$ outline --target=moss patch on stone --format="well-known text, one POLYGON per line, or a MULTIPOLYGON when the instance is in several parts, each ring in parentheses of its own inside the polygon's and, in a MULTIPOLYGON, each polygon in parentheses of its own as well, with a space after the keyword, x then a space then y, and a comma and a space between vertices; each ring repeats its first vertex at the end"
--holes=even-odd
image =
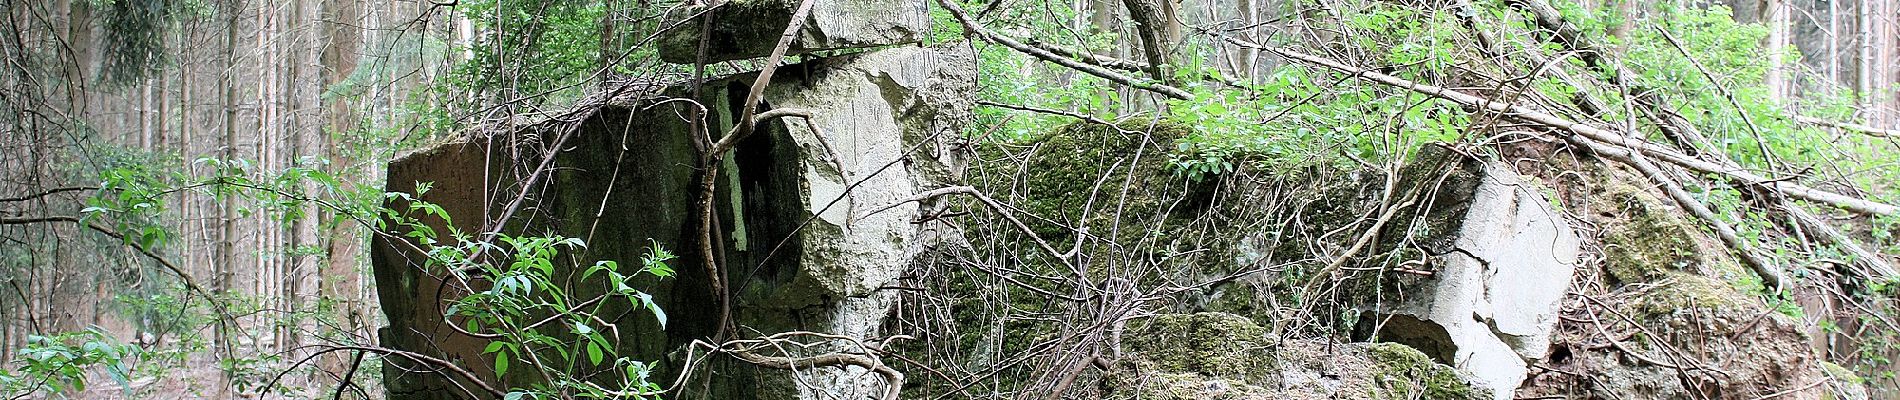
POLYGON ((1697 228, 1681 218, 1659 199, 1630 184, 1619 182, 1605 182, 1593 206, 1599 212, 1619 216, 1618 223, 1607 226, 1601 236, 1605 267, 1612 277, 1623 283, 1641 282, 1661 277, 1667 272, 1686 269, 1692 266, 1711 263, 1710 259, 1699 251, 1699 245, 1695 238, 1697 228))
POLYGON ((1256 382, 1269 378, 1274 366, 1267 329, 1244 317, 1225 313, 1161 314, 1149 320, 1147 324, 1125 335, 1124 340, 1127 347, 1161 371, 1173 373, 1191 373, 1214 377, 1236 378, 1256 382))
POLYGON ((1374 384, 1368 397, 1376 399, 1489 399, 1491 394, 1485 389, 1473 387, 1448 366, 1435 363, 1429 356, 1408 346, 1394 343, 1374 343, 1367 346, 1367 354, 1377 365, 1373 378, 1374 384))
POLYGON ((1133 400, 1194 400, 1227 399, 1246 400, 1278 398, 1270 390, 1241 381, 1230 379, 1209 379, 1193 373, 1158 373, 1147 376, 1136 384, 1133 393, 1133 400))
POLYGON ((1660 316, 1669 315, 1679 311, 1692 308, 1721 310, 1758 308, 1754 300, 1742 294, 1729 285, 1713 278, 1677 271, 1669 271, 1651 281, 1654 286, 1640 293, 1626 307, 1644 316, 1660 316))
MULTIPOLYGON (((1034 215, 1070 224, 1090 226, 1093 233, 1105 233, 1112 224, 1119 208, 1124 217, 1152 216, 1165 209, 1177 193, 1168 193, 1186 188, 1185 179, 1176 176, 1167 166, 1168 155, 1176 140, 1192 132, 1189 128, 1172 122, 1147 119, 1128 119, 1115 126, 1084 122, 1070 124, 1031 140, 1034 151, 1028 155, 1021 184, 1026 198, 1019 205, 1034 215)), ((1036 233, 1053 242, 1072 237, 1073 231, 1048 223, 1031 222, 1036 233)), ((1147 234, 1131 228, 1125 235, 1147 234)))
POLYGON ((1831 379, 1854 384, 1863 384, 1867 381, 1848 368, 1832 362, 1822 361, 1820 364, 1825 375, 1831 379))
MULTIPOLYGON (((798 3, 790 0, 734 0, 721 6, 710 27, 711 35, 701 34, 702 21, 698 19, 680 22, 678 27, 658 37, 659 53, 663 61, 678 64, 688 64, 697 60, 701 37, 705 38, 707 63, 763 56, 769 54, 788 25, 798 3)), ((682 10, 680 15, 701 15, 707 6, 702 5, 682 10)))

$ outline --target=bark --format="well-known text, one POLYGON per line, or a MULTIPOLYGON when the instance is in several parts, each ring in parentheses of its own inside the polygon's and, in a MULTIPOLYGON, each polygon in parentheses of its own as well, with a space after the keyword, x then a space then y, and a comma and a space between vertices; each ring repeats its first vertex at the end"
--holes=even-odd
MULTIPOLYGON (((367 322, 360 297, 361 273, 357 269, 357 255, 362 247, 361 233, 353 224, 337 223, 329 228, 325 259, 320 268, 318 289, 321 300, 333 303, 337 322, 350 335, 365 334, 367 322)), ((362 26, 363 14, 361 0, 321 0, 324 44, 319 57, 321 81, 327 86, 340 83, 354 72, 363 41, 357 27, 362 26)), ((362 177, 345 175, 356 164, 344 139, 354 130, 358 118, 348 101, 343 98, 331 98, 322 105, 323 130, 328 133, 325 150, 334 165, 340 166, 339 177, 345 185, 362 177)), ((319 360, 319 367, 326 372, 341 375, 349 368, 347 355, 329 354, 319 360)))
MULTIPOLYGON (((236 197, 226 195, 218 207, 218 219, 217 262, 213 265, 215 291, 222 293, 233 290, 233 268, 237 262, 235 244, 237 239, 235 211, 237 207, 236 197)), ((227 161, 237 158, 237 84, 236 70, 228 70, 221 73, 219 86, 221 90, 218 103, 222 110, 221 129, 222 148, 218 155, 227 161)), ((221 10, 228 14, 225 29, 223 58, 226 65, 238 66, 237 50, 239 27, 238 12, 240 8, 236 3, 221 10)), ((221 358, 228 359, 238 357, 233 346, 234 321, 221 318, 215 330, 214 344, 222 353, 221 358)), ((221 374, 216 397, 225 399, 232 398, 234 378, 231 371, 225 369, 221 374)))
POLYGON ((1165 4, 1170 4, 1172 0, 1123 0, 1123 4, 1128 10, 1131 19, 1135 24, 1135 31, 1143 50, 1143 55, 1148 66, 1147 71, 1154 80, 1168 82, 1167 69, 1169 49, 1172 42, 1171 38, 1179 36, 1179 30, 1175 26, 1171 8, 1164 8, 1165 4))

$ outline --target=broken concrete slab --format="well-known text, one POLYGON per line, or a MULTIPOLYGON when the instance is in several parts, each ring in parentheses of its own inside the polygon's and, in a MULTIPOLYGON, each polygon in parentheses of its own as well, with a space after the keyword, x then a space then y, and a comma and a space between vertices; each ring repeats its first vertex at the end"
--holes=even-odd
MULTIPOLYGON (((660 58, 668 63, 689 64, 698 60, 708 63, 768 56, 779 41, 799 4, 799 0, 730 0, 711 6, 689 7, 672 16, 666 26, 674 26, 659 37, 660 58), (704 40, 705 58, 701 60, 698 53, 704 40)), ((918 0, 813 0, 812 11, 788 49, 786 55, 804 54, 816 51, 866 48, 920 42, 928 34, 930 20, 926 2, 918 0)))
POLYGON ((1473 185, 1469 197, 1452 199, 1450 204, 1433 204, 1431 213, 1453 213, 1440 219, 1449 220, 1435 239, 1424 241, 1436 270, 1433 277, 1393 303, 1366 305, 1369 317, 1360 324, 1371 324, 1378 340, 1408 344, 1472 376, 1477 384, 1490 390, 1500 399, 1509 399, 1526 376, 1529 362, 1543 357, 1580 253, 1580 241, 1559 209, 1538 192, 1530 182, 1499 162, 1454 159, 1466 172, 1451 179, 1476 179, 1456 184, 1473 185))

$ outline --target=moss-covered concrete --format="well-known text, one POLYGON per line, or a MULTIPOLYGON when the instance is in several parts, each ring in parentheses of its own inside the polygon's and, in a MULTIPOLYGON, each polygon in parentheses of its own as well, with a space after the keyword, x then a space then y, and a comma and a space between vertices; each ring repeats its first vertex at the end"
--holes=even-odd
POLYGON ((1212 399, 1261 400, 1282 398, 1271 390, 1239 380, 1204 377, 1198 374, 1186 373, 1158 373, 1150 375, 1136 383, 1132 396, 1133 400, 1205 400, 1212 399))
POLYGON ((1473 387, 1449 367, 1435 362, 1427 355, 1408 346, 1394 343, 1376 343, 1366 346, 1367 354, 1376 364, 1372 393, 1366 393, 1369 399, 1465 399, 1478 400, 1491 398, 1491 393, 1480 388, 1473 387))
MULTIPOLYGON (((1084 122, 1069 124, 1024 143, 1034 149, 1028 154, 1020 183, 1025 198, 1018 205, 1033 215, 1058 221, 1066 225, 1088 226, 1092 235, 1106 234, 1119 217, 1128 224, 1122 240, 1146 234, 1134 222, 1168 212, 1170 203, 1205 185, 1194 185, 1173 173, 1167 165, 1169 153, 1175 149, 1175 141, 1189 134, 1190 128, 1165 120, 1131 118, 1113 126, 1084 122)), ((1035 221, 1030 224, 1037 234, 1053 241, 1065 241, 1075 233, 1057 224, 1035 221)))
POLYGON ((723 4, 712 17, 709 30, 701 31, 707 9, 704 4, 679 10, 682 15, 702 15, 697 19, 680 22, 676 28, 659 36, 658 41, 662 60, 670 63, 683 64, 693 63, 699 54, 700 41, 704 38, 708 63, 768 55, 776 45, 798 4, 792 0, 732 0, 723 4), (709 36, 701 32, 713 32, 709 36))
POLYGON ((1193 373, 1211 377, 1225 377, 1257 382, 1268 380, 1274 368, 1271 350, 1272 341, 1265 328, 1244 317, 1222 313, 1198 313, 1194 314, 1170 314, 1153 317, 1144 325, 1128 333, 1123 340, 1130 350, 1139 353, 1161 371, 1179 373, 1193 373))
POLYGON ((1606 227, 1600 236, 1605 268, 1618 282, 1641 282, 1660 277, 1669 271, 1677 271, 1713 263, 1712 259, 1700 251, 1695 237, 1698 228, 1676 214, 1658 198, 1633 185, 1618 181, 1607 181, 1600 184, 1601 195, 1595 196, 1594 210, 1616 216, 1616 221, 1606 227))

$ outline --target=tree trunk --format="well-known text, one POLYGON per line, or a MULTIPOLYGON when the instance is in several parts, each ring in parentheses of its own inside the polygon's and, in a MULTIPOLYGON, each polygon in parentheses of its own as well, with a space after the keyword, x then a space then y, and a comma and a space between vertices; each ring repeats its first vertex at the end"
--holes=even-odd
POLYGON ((1179 36, 1179 29, 1174 19, 1172 0, 1123 0, 1123 4, 1128 10, 1130 17, 1135 23, 1135 30, 1144 51, 1144 59, 1148 64, 1148 72, 1153 79, 1164 82, 1168 81, 1166 67, 1173 38, 1179 36))
MULTIPOLYGON (((337 324, 349 334, 362 333, 367 322, 359 300, 360 272, 356 269, 361 237, 359 230, 351 222, 338 222, 330 227, 325 261, 322 265, 318 288, 322 301, 333 302, 337 324)), ((364 26, 360 0, 322 0, 323 35, 326 39, 320 55, 320 81, 329 87, 346 79, 355 69, 363 39, 359 27, 364 26)), ((323 126, 327 134, 326 154, 338 168, 339 180, 346 183, 356 180, 344 176, 357 165, 348 149, 347 139, 355 129, 357 118, 349 102, 342 98, 330 98, 322 106, 323 126)), ((330 353, 318 362, 322 370, 341 376, 346 373, 351 360, 348 354, 330 353)))
MULTIPOLYGON (((237 237, 235 215, 237 205, 235 197, 226 195, 217 210, 219 227, 217 261, 213 266, 215 278, 215 290, 223 293, 233 290, 233 268, 236 261, 235 244, 237 237)), ((228 161, 237 158, 237 86, 235 70, 227 70, 220 74, 220 89, 219 103, 222 113, 221 126, 222 132, 220 157, 228 161)), ((228 15, 224 39, 224 51, 223 58, 227 65, 236 66, 239 23, 238 14, 241 4, 230 4, 225 11, 228 15)), ((238 357, 232 344, 234 323, 230 318, 221 318, 215 333, 215 344, 222 352, 222 358, 228 359, 238 357)), ((227 399, 232 398, 233 375, 227 368, 221 375, 217 392, 219 398, 227 399)))

